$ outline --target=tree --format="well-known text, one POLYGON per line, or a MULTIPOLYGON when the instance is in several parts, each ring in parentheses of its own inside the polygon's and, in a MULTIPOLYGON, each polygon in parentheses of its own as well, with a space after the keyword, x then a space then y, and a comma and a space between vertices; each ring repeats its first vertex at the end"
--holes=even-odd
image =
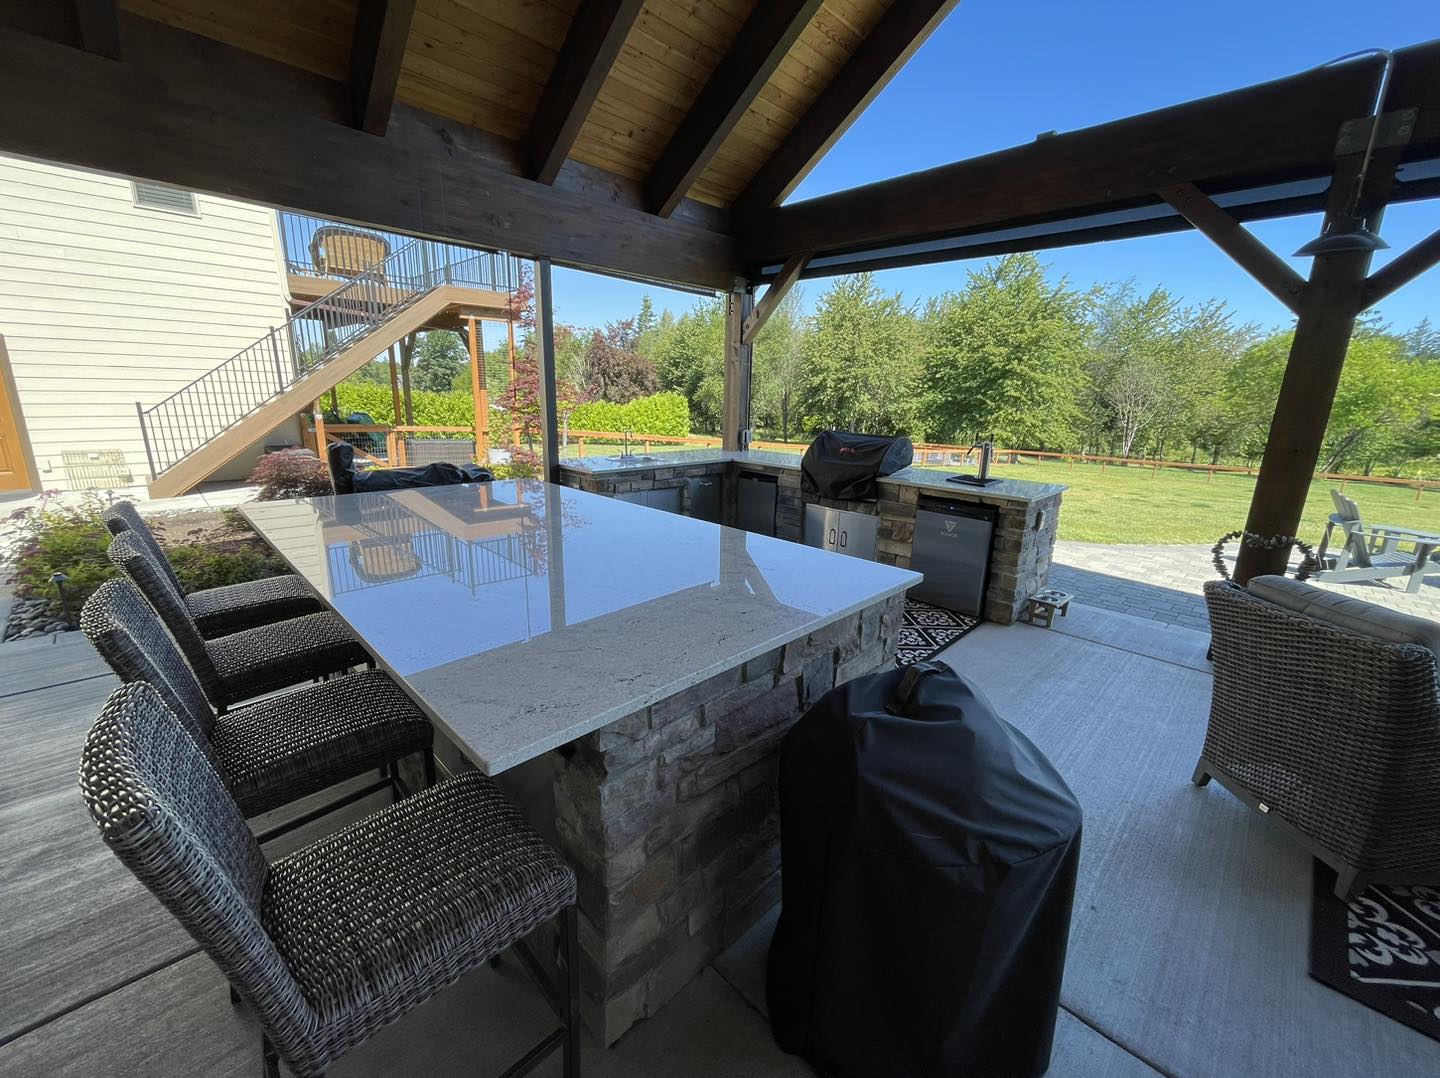
MULTIPOLYGON (((1428 438, 1430 410, 1440 401, 1440 383, 1433 365, 1407 359, 1402 340, 1390 334, 1369 333, 1351 339, 1327 426, 1318 467, 1323 471, 1342 471, 1349 465, 1370 469, 1379 464, 1399 465, 1412 458, 1406 455, 1428 438)), ((1251 429, 1261 438, 1268 429, 1290 354, 1293 331, 1272 336, 1248 349, 1230 376, 1228 387, 1231 396, 1248 403, 1247 416, 1251 429)))
POLYGON ((1065 280, 1050 285, 1045 276, 1045 267, 1033 253, 1007 256, 969 275, 964 292, 943 294, 926 310, 924 359, 926 428, 943 441, 969 442, 989 436, 1007 445, 1035 448, 1068 446, 1075 441, 1080 424, 1079 402, 1085 386, 1085 321, 1095 296, 1071 289, 1065 280))
POLYGON ((463 384, 456 379, 463 379, 464 392, 470 392, 470 384, 467 373, 469 353, 459 334, 448 330, 436 330, 423 333, 418 346, 412 374, 412 387, 423 391, 446 392, 463 384))
POLYGON ((724 310, 722 300, 705 298, 677 320, 668 311, 662 316, 653 338, 653 359, 662 388, 678 392, 685 396, 690 405, 692 429, 709 433, 719 433, 722 420, 723 398, 724 310))
POLYGON ((833 427, 877 434, 918 433, 920 365, 918 322, 900 294, 886 294, 876 285, 872 273, 837 278, 819 300, 808 345, 800 395, 804 428, 833 427))
POLYGON ((805 364, 808 322, 803 313, 803 290, 795 286, 774 311, 754 342, 752 385, 752 414, 755 424, 777 433, 782 441, 788 441, 797 417, 796 413, 805 364))
POLYGON ((602 400, 622 403, 659 391, 659 380, 654 364, 636 352, 637 336, 633 319, 607 323, 603 330, 593 330, 587 351, 587 364, 594 388, 602 400))

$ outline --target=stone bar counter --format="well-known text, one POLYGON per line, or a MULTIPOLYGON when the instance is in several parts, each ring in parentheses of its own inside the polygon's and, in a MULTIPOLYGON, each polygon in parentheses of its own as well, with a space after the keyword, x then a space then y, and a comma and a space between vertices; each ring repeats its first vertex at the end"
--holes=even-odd
POLYGON ((803 543, 803 514, 807 503, 879 516, 878 562, 910 569, 915 517, 921 497, 994 507, 998 515, 992 542, 990 574, 984 613, 985 619, 1008 625, 1020 615, 1028 598, 1045 587, 1053 552, 1062 497, 1066 486, 1005 478, 984 488, 946 482, 946 477, 961 469, 907 468, 879 480, 880 495, 876 502, 853 502, 805 496, 800 487, 800 453, 684 449, 630 457, 614 456, 567 457, 560 462, 562 484, 611 497, 677 487, 682 493, 680 512, 692 515, 694 507, 689 504, 687 480, 710 476, 725 483, 719 522, 736 524, 735 481, 741 472, 775 476, 777 483, 775 536, 803 543))
POLYGON ((892 665, 905 592, 919 575, 559 486, 522 480, 244 506, 248 520, 349 625, 434 722, 441 770, 482 769, 508 789, 543 790, 545 804, 527 803, 532 820, 557 842, 579 877, 581 1015, 605 1044, 660 1007, 779 899, 777 768, 780 739, 803 710, 834 685, 892 665))

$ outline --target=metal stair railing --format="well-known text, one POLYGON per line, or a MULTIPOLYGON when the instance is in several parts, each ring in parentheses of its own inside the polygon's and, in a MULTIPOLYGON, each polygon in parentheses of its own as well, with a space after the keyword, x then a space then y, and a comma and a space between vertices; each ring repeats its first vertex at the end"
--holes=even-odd
POLYGON ((151 475, 156 478, 242 421, 373 332, 435 287, 455 280, 470 259, 434 264, 432 252, 424 241, 413 241, 298 311, 259 340, 153 406, 135 403, 151 475))

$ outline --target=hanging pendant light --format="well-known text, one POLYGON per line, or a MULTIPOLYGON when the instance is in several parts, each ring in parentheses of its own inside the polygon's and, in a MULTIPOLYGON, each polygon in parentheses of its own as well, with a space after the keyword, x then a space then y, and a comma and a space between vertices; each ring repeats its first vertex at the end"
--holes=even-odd
POLYGON ((1350 223, 1332 228, 1313 240, 1307 242, 1295 252, 1295 257, 1307 257, 1355 252, 1371 253, 1390 248, 1389 243, 1362 223, 1351 218, 1350 223))
POLYGON ((1389 248, 1389 244, 1366 225, 1358 215, 1358 207, 1380 126, 1382 113, 1393 67, 1393 54, 1387 50, 1372 49, 1343 56, 1324 66, 1330 66, 1363 56, 1376 55, 1383 56, 1385 64, 1376 97, 1371 110, 1369 135, 1356 184, 1345 215, 1332 223, 1320 236, 1306 243, 1295 252, 1295 257, 1308 257, 1360 252, 1371 253, 1389 248))

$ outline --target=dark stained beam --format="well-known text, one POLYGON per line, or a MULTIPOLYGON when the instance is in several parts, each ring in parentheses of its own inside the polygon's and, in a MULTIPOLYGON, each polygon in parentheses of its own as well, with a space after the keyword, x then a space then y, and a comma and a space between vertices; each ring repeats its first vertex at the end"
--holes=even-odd
POLYGON ((1394 292, 1440 262, 1440 229, 1421 240, 1370 276, 1365 287, 1365 304, 1367 308, 1381 302, 1394 292))
POLYGON ((351 56, 351 85, 354 102, 356 126, 374 135, 385 134, 393 106, 417 0, 361 0, 357 10, 351 56))
POLYGON ((755 99, 820 6, 823 0, 767 0, 759 5, 741 28, 730 49, 718 65, 650 172, 645 188, 650 207, 661 216, 670 216, 755 99))
POLYGON ((892 5, 759 171, 732 205, 738 219, 753 218, 786 198, 952 10, 960 0, 900 0, 892 5))
POLYGON ((1196 229, 1208 238, 1268 291, 1297 314, 1306 282, 1290 266, 1193 184, 1183 183, 1160 188, 1159 194, 1196 229))
POLYGON ((121 53, 118 12, 116 0, 74 0, 75 18, 81 46, 88 51, 112 59, 120 59, 121 53))
POLYGON ((742 344, 752 344, 765 324, 800 277, 810 259, 808 255, 796 255, 789 259, 769 285, 765 294, 754 308, 743 324, 741 336, 742 344))
POLYGON ((643 4, 641 0, 584 0, 575 16, 534 115, 527 138, 531 177, 540 183, 553 184, 643 4))
POLYGON ((556 263, 714 291, 730 287, 740 270, 733 237, 696 223, 688 211, 667 221, 642 210, 638 190, 613 176, 584 168, 554 187, 524 178, 522 147, 398 102, 385 138, 378 139, 353 127, 347 86, 148 20, 122 13, 127 59, 119 64, 31 34, 0 28, 0 150, 475 246, 507 250, 525 257, 551 257, 556 263))
MULTIPOLYGON (((1261 185, 1331 175, 1340 124, 1370 113, 1380 66, 1379 59, 1355 61, 1037 141, 1026 145, 771 210, 744 227, 741 252, 750 266, 778 264, 794 253, 855 252, 994 229, 1015 228, 1093 214, 1157 204, 1156 188, 1182 181, 1198 184, 1211 194, 1261 185)), ((1398 51, 1388 110, 1417 105, 1421 111, 1405 157, 1413 161, 1433 154, 1440 142, 1440 47, 1437 42, 1398 51)))
POLYGON ((726 294, 724 317, 724 353, 723 362, 724 392, 722 406, 722 445, 725 450, 738 451, 748 447, 746 440, 751 421, 751 395, 753 364, 753 346, 744 340, 743 327, 753 310, 753 293, 746 289, 733 289, 726 294))

